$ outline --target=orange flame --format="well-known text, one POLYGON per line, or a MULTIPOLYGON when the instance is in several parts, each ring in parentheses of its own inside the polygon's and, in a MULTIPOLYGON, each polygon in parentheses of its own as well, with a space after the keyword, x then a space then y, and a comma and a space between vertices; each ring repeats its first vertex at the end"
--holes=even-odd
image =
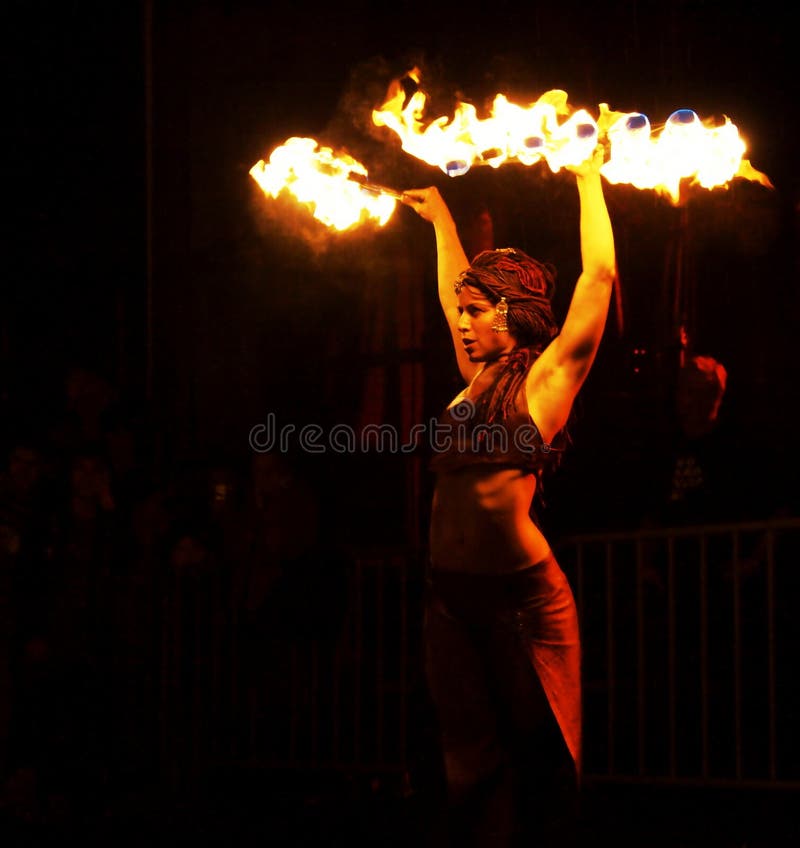
POLYGON ((378 187, 370 190, 365 167, 346 153, 334 154, 332 148, 321 146, 312 138, 291 137, 270 154, 268 163, 261 159, 248 171, 268 197, 276 198, 283 192, 287 192, 309 209, 317 220, 337 231, 343 231, 370 221, 382 226, 388 222, 396 207, 396 198, 378 187))
POLYGON ((669 196, 674 204, 679 204, 682 180, 687 180, 706 189, 728 185, 733 178, 741 177, 758 182, 769 188, 773 187, 767 176, 753 168, 743 156, 746 150, 746 144, 729 118, 724 117, 722 124, 715 125, 711 120, 702 121, 692 109, 680 109, 671 114, 658 134, 653 135, 648 118, 641 113, 616 114, 609 112, 606 104, 600 104, 600 125, 606 127, 610 155, 600 171, 611 183, 628 183, 643 189, 655 189, 669 196))
MULTIPOLYGON (((495 96, 488 118, 479 118, 475 106, 459 101, 451 120, 444 115, 424 123, 426 94, 418 88, 408 100, 398 80, 391 85, 385 104, 371 113, 375 125, 388 127, 399 136, 403 150, 454 177, 464 174, 474 165, 489 165, 496 168, 509 161, 529 165, 544 160, 553 172, 583 162, 599 142, 607 148, 607 159, 601 171, 609 182, 631 184, 638 188, 658 190, 678 205, 683 179, 708 189, 726 185, 737 175, 772 188, 771 181, 742 158, 747 146, 727 116, 719 127, 700 119, 690 108, 674 111, 659 133, 653 133, 648 117, 640 113, 615 113, 601 103, 597 121, 584 109, 573 110, 569 105, 567 92, 557 89, 546 92, 537 101, 524 107, 510 102, 502 93, 495 96)), ((420 71, 416 67, 405 76, 419 85, 420 71)))

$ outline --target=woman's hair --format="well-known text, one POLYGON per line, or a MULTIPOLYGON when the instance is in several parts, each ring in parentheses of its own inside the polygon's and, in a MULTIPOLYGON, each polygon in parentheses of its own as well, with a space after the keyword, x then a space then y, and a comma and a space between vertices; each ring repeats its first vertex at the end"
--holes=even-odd
POLYGON ((537 356, 559 331, 552 312, 551 301, 555 289, 556 273, 554 266, 536 260, 514 247, 493 250, 485 250, 477 254, 468 269, 459 276, 458 284, 472 287, 480 290, 494 303, 505 297, 508 307, 507 323, 519 346, 533 348, 537 356))
POLYGON ((556 272, 554 267, 534 259, 519 249, 505 248, 493 250, 485 250, 477 254, 469 267, 457 278, 457 287, 465 285, 480 291, 494 304, 505 298, 508 308, 506 319, 508 330, 517 341, 517 345, 494 385, 482 395, 478 405, 479 418, 491 423, 504 420, 513 409, 516 396, 529 367, 559 331, 552 311, 551 300, 555 288, 556 272))
MULTIPOLYGON (((476 404, 475 420, 488 423, 504 423, 513 412, 517 397, 530 366, 559 331, 551 306, 556 280, 555 266, 534 259, 516 247, 481 251, 477 254, 468 268, 457 278, 456 287, 467 286, 480 291, 495 305, 504 297, 508 307, 506 323, 517 344, 493 384, 479 398, 476 404)), ((559 463, 561 451, 553 449, 553 467, 559 463)), ((565 428, 561 431, 565 441, 570 440, 565 428)))

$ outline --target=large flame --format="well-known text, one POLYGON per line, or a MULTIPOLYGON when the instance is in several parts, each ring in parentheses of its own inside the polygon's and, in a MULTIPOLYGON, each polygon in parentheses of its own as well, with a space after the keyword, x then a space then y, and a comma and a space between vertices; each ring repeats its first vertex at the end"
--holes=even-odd
POLYGON ((363 184, 367 177, 367 168, 346 153, 335 154, 331 148, 322 146, 312 138, 292 137, 271 152, 268 163, 260 159, 249 172, 266 195, 276 199, 282 192, 287 192, 307 207, 317 220, 340 232, 370 221, 385 226, 396 208, 396 199, 385 192, 366 189, 363 184))
MULTIPOLYGON (((479 118, 475 106, 459 101, 451 118, 440 116, 425 122, 426 95, 419 87, 408 99, 400 80, 391 84, 385 104, 372 112, 373 123, 393 130, 401 140, 403 150, 452 176, 464 175, 474 164, 496 167, 511 161, 529 165, 545 160, 553 172, 584 161, 599 141, 607 148, 607 158, 601 172, 611 183, 628 183, 638 188, 658 190, 678 205, 682 181, 708 188, 727 185, 737 175, 772 188, 769 179, 743 159, 746 146, 734 124, 726 117, 721 125, 701 120, 692 109, 679 109, 672 113, 659 131, 654 131, 646 114, 611 112, 607 104, 600 104, 597 120, 585 109, 572 110, 565 91, 555 89, 547 92, 526 107, 512 103, 502 93, 495 96, 488 118, 479 118)), ((415 67, 405 77, 418 86, 421 72, 415 67)))
POLYGON ((600 171, 611 183, 627 183, 643 189, 654 189, 669 196, 673 203, 679 204, 682 181, 708 189, 727 185, 736 177, 742 177, 772 188, 772 184, 766 175, 753 168, 748 160, 743 158, 747 146, 735 126, 726 115, 721 123, 703 121, 692 109, 679 109, 671 114, 659 132, 653 133, 648 117, 641 113, 611 113, 606 104, 600 104, 600 125, 607 127, 605 134, 608 142, 609 157, 600 171))

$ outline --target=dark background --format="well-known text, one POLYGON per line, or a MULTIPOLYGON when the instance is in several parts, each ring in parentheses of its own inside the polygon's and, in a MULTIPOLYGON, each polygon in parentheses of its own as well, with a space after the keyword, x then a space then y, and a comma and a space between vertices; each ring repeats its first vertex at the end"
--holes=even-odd
MULTIPOLYGON (((215 627, 241 616, 241 593, 216 590, 252 562, 271 567, 277 557, 250 543, 263 524, 284 541, 312 544, 311 571, 298 570, 286 593, 341 611, 325 579, 342 541, 361 561, 399 561, 420 576, 431 482, 424 453, 298 456, 301 510, 284 494, 281 462, 261 469, 269 506, 252 509, 256 466, 247 434, 273 414, 281 425, 390 423, 401 429, 436 414, 460 387, 435 292, 435 250, 430 226, 402 207, 386 228, 332 235, 289 201, 267 201, 247 172, 290 136, 311 136, 362 161, 375 181, 399 188, 436 184, 446 196, 470 251, 481 214, 489 213, 497 246, 515 245, 558 265, 555 311, 562 319, 579 269, 577 197, 573 178, 538 167, 475 168, 455 180, 402 153, 396 139, 375 131, 369 119, 391 80, 418 64, 435 114, 448 115, 458 98, 482 106, 501 92, 522 103, 561 87, 573 106, 645 112, 655 126, 680 107, 706 117, 728 115, 748 142, 747 158, 773 181, 774 189, 738 179, 726 190, 688 189, 679 209, 653 192, 606 184, 621 281, 598 358, 576 406, 573 448, 546 487, 540 517, 554 545, 576 531, 800 515, 797 494, 798 142, 796 28, 784 3, 680 2, 435 3, 7 2, 3 7, 6 238, 0 308, 0 435, 8 449, 34 442, 60 457, 40 513, 0 490, 0 526, 29 526, 15 574, 3 547, 0 577, 21 575, 22 591, 0 594, 0 765, 10 772, 0 791, 0 829, 53 835, 47 844, 159 844, 194 837, 262 834, 275 844, 275 828, 325 834, 307 844, 331 844, 331 822, 344 821, 348 833, 384 833, 407 820, 424 835, 428 812, 392 816, 367 772, 368 804, 339 804, 353 795, 315 788, 319 773, 289 783, 281 772, 218 777, 197 797, 149 798, 149 788, 204 774, 222 744, 236 747, 235 768, 259 753, 224 709, 241 693, 226 676, 240 661, 266 689, 287 680, 288 649, 235 651, 215 627), (52 508, 66 525, 74 429, 66 381, 77 367, 103 378, 116 395, 105 437, 116 475, 117 445, 134 433, 135 465, 116 477, 109 546, 78 557, 70 535, 40 531, 52 508), (674 419, 679 317, 691 330, 692 350, 723 362, 729 379, 712 445, 711 501, 677 515, 666 508, 676 432, 674 419), (40 651, 62 648, 59 626, 81 630, 83 616, 50 622, 50 602, 81 604, 90 590, 96 673, 72 676, 68 642, 64 666, 40 651), (233 479, 242 487, 239 512, 208 496, 233 479), (36 800, 13 810, 22 778, 36 800), (106 570, 84 581, 85 560, 106 570), (19 650, 21 672, 2 664, 19 650)), ((628 844, 779 845, 760 838, 771 815, 758 794, 677 799, 661 794, 640 805, 635 794, 612 804, 600 792, 589 808, 587 839, 628 844), (737 819, 751 813, 756 841, 744 837, 737 819)), ((777 609, 777 706, 783 763, 795 749, 796 569, 770 587, 777 609)), ((766 646, 746 636, 761 625, 760 595, 743 582, 742 647, 759 673, 741 680, 745 707, 765 692, 766 646)), ((411 750, 424 782, 434 776, 427 722, 411 709, 411 750)), ((273 604, 305 631, 325 616, 290 606, 279 591, 273 604)), ((413 619, 407 633, 394 625, 368 647, 376 653, 418 632, 413 619)), ((393 583, 378 583, 373 597, 421 608, 393 583)), ((772 550, 748 554, 747 528, 742 529, 742 581, 772 550)), ((724 747, 734 712, 721 700, 723 720, 713 733, 724 747)), ((257 727, 281 736, 281 726, 267 709, 257 727)), ((628 592, 614 602, 625 620, 636 599, 628 592)), ((795 820, 792 795, 772 830, 795 820)), ((402 695, 423 700, 412 675, 402 695)), ((423 782, 403 805, 433 794, 423 782)), ((711 633, 729 641, 730 622, 711 633)), ((793 563, 791 539, 780 562, 793 563)), ((354 667, 369 669, 369 650, 354 667)))
MULTIPOLYGON (((490 211, 498 245, 514 243, 559 265, 557 308, 562 317, 578 266, 576 196, 570 177, 538 168, 477 169, 455 180, 401 153, 395 139, 370 128, 370 110, 381 103, 388 81, 418 63, 435 114, 448 114, 457 97, 483 106, 498 92, 529 102, 556 86, 567 91, 572 105, 645 112, 656 125, 677 108, 690 107, 702 117, 729 115, 749 144, 747 156, 775 185, 774 190, 737 179, 728 191, 690 190, 681 210, 651 192, 606 185, 619 254, 623 323, 614 315, 580 405, 575 448, 550 492, 565 505, 553 530, 638 523, 652 490, 674 375, 676 328, 669 302, 678 282, 689 307, 694 350, 721 360, 730 374, 723 410, 730 517, 761 517, 796 508, 795 423, 798 195, 795 37, 783 4, 684 2, 646 4, 632 0, 607 4, 498 2, 475 10, 461 4, 275 3, 218 2, 6 4, 7 251, 2 309, 2 384, 6 426, 44 427, 68 365, 78 361, 106 376, 151 424, 157 462, 204 461, 217 456, 246 463, 249 429, 274 411, 286 422, 351 423, 364 411, 367 367, 384 368, 389 420, 402 402, 396 366, 409 358, 423 365, 425 413, 437 410, 458 387, 435 296, 433 239, 423 222, 401 207, 385 230, 330 236, 291 204, 265 201, 247 171, 291 135, 307 135, 356 155, 376 180, 399 188, 436 183, 466 231, 479 210, 490 211), (411 345, 398 343, 397 286, 421 278, 423 329, 411 345), (377 346, 365 343, 378 317, 383 335, 377 346)), ((352 457, 347 468, 356 493, 342 504, 368 542, 403 539, 409 514, 402 491, 408 478, 389 458, 352 457)), ((412 493, 425 494, 425 474, 412 493)))

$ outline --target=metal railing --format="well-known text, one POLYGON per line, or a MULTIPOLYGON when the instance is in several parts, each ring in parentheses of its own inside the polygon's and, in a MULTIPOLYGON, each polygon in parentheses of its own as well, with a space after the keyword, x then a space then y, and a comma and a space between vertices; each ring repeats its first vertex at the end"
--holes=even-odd
POLYGON ((323 636, 306 633, 306 621, 289 631, 249 626, 246 611, 231 601, 230 587, 217 571, 172 575, 162 591, 160 665, 160 767, 170 785, 181 786, 215 767, 321 770, 402 778, 406 775, 413 699, 420 687, 417 668, 421 572, 412 553, 397 551, 360 552, 352 557, 341 624, 323 636))
POLYGON ((582 630, 584 694, 585 765, 587 779, 731 786, 800 788, 800 695, 796 681, 800 648, 797 607, 800 596, 800 518, 758 522, 645 530, 622 533, 577 536, 562 543, 558 556, 576 591, 582 630))
MULTIPOLYGON (((644 530, 568 538, 558 546, 557 555, 574 588, 579 609, 583 646, 585 774, 587 780, 800 788, 800 689, 796 683, 800 637, 800 518, 751 523, 644 530)), ((417 552, 393 551, 358 552, 353 558, 346 609, 339 629, 325 638, 248 637, 218 575, 175 576, 162 594, 160 672, 161 767, 175 783, 215 763, 404 775, 420 741, 419 708, 422 679, 420 653, 422 558, 417 552)))

